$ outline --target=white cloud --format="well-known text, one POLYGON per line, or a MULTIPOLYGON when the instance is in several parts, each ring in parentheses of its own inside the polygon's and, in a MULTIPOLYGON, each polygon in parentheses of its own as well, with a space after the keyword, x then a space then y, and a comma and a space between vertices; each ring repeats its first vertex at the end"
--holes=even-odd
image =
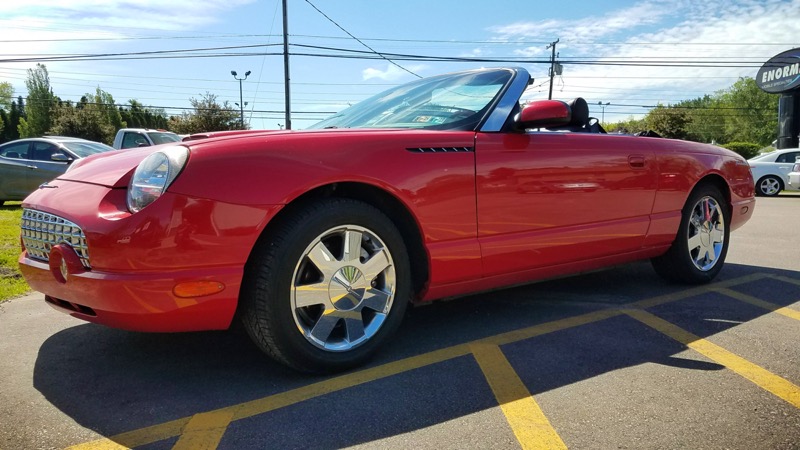
MULTIPOLYGON (((554 80, 554 98, 567 99, 582 95, 592 105, 610 100, 613 105, 605 109, 606 119, 623 118, 648 111, 638 106, 614 107, 614 104, 641 105, 665 104, 698 97, 729 87, 738 77, 755 75, 760 65, 775 54, 797 46, 797 38, 800 34, 800 1, 711 0, 700 2, 674 0, 670 1, 651 1, 597 18, 589 17, 568 23, 553 21, 523 22, 493 28, 497 38, 509 42, 521 39, 562 39, 557 48, 564 65, 563 76, 554 80), (747 63, 755 67, 663 67, 569 64, 569 58, 629 62, 652 60, 671 61, 701 60, 708 62, 725 59, 747 63), (640 25, 647 25, 647 31, 640 29, 640 25)), ((517 55, 542 58, 544 45, 537 47, 522 47, 516 51, 517 55)), ((531 69, 539 77, 534 86, 546 81, 547 66, 541 64, 531 69)), ((546 98, 548 85, 529 92, 530 98, 546 98)), ((600 115, 601 109, 595 105, 593 115, 600 115)))
POLYGON ((486 49, 478 47, 479 48, 475 48, 470 51, 461 53, 459 56, 462 57, 471 57, 473 58, 482 57, 486 56, 489 52, 486 49))
POLYGON ((76 32, 88 26, 103 27, 123 33, 132 30, 176 30, 193 29, 205 24, 215 22, 220 12, 245 4, 251 3, 256 0, 174 0, 170 1, 156 0, 29 0, 24 2, 20 1, 7 1, 0 3, 0 17, 6 18, 3 29, 24 23, 22 30, 31 26, 24 20, 31 19, 50 24, 49 29, 67 32, 76 32))
POLYGON ((508 25, 492 27, 488 30, 495 33, 497 41, 512 41, 522 39, 540 39, 549 40, 557 38, 573 41, 594 40, 646 25, 653 25, 675 11, 666 4, 671 2, 654 0, 645 2, 620 10, 611 12, 599 17, 591 15, 578 20, 558 20, 552 19, 530 22, 519 22, 508 25))
POLYGON ((413 76, 408 72, 418 73, 426 68, 424 65, 403 66, 407 71, 402 69, 391 63, 387 63, 385 70, 374 68, 368 68, 362 71, 362 76, 363 80, 378 79, 386 81, 396 81, 406 77, 413 76))
POLYGON ((225 10, 256 1, 252 0, 177 0, 168 2, 161 0, 30 0, 26 1, 0 1, 0 40, 5 42, 1 56, 6 58, 10 55, 82 53, 95 53, 99 44, 91 39, 113 39, 141 35, 148 35, 155 31, 182 31, 201 28, 219 20, 219 15, 225 10))

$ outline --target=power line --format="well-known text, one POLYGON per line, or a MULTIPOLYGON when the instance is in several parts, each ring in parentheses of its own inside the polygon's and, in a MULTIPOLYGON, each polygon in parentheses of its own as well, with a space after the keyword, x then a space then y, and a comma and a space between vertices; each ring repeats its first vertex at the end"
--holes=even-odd
MULTIPOLYGON (((254 44, 248 45, 150 51, 46 56, 23 58, 12 58, 0 59, 0 63, 21 62, 83 61, 92 60, 142 60, 250 56, 281 55, 284 53, 270 52, 261 52, 217 53, 201 54, 197 52, 204 52, 226 50, 238 50, 273 47, 280 44, 254 44)), ((409 61, 442 62, 496 63, 548 64, 549 59, 525 57, 455 57, 397 53, 380 53, 373 50, 368 52, 352 49, 334 47, 299 44, 292 44, 292 47, 324 51, 333 53, 292 52, 291 55, 300 56, 350 59, 364 59, 368 60, 381 59, 389 61, 396 65, 396 60, 409 61)), ((626 59, 562 57, 559 61, 564 64, 581 65, 642 67, 669 67, 722 68, 759 68, 763 63, 752 60, 734 59, 707 61, 696 58, 692 59, 676 60, 661 58, 653 58, 646 60, 630 60, 626 59)), ((404 69, 418 77, 420 76, 404 69)))
MULTIPOLYGON (((276 34, 259 34, 209 33, 205 35, 191 35, 179 36, 169 35, 112 37, 104 38, 63 38, 41 39, 14 39, 0 40, 1 43, 50 42, 115 41, 138 40, 165 40, 226 39, 233 38, 237 39, 254 38, 258 39, 280 37, 276 34)), ((718 46, 726 47, 737 46, 796 46, 798 42, 681 42, 673 41, 659 42, 637 41, 573 41, 565 38, 564 42, 580 46, 718 46)), ((451 44, 455 45, 466 44, 479 44, 504 46, 509 45, 517 46, 522 45, 547 45, 549 41, 511 40, 465 40, 443 39, 404 39, 372 37, 368 38, 357 38, 358 42, 426 43, 437 44, 451 44)), ((293 38, 304 38, 326 40, 344 40, 349 38, 338 36, 299 34, 289 34, 293 38)), ((49 30, 53 27, 40 27, 20 26, 16 25, 12 28, 38 30, 49 30)), ((85 33, 85 28, 76 28, 76 32, 85 33)), ((109 27, 117 31, 120 27, 109 27)), ((131 30, 141 28, 126 27, 131 30)), ((1 19, 0 22, 12 22, 1 19)))
POLYGON ((386 57, 382 54, 371 47, 348 31, 332 19, 318 8, 309 0, 305 0, 310 6, 345 33, 371 51, 375 54, 380 56, 387 61, 397 67, 404 71, 417 77, 418 78, 422 78, 421 76, 406 68, 398 64, 392 60, 386 57))

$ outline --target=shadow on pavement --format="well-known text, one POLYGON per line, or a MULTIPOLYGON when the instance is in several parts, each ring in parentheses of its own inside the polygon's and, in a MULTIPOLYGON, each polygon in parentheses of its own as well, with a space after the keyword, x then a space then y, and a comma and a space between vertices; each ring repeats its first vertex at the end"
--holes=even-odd
MULTIPOLYGON (((108 436, 295 389, 326 379, 297 374, 275 363, 260 353, 245 335, 232 332, 213 332, 178 334, 146 334, 121 331, 87 323, 67 329, 50 337, 39 350, 33 384, 51 403, 85 427, 108 436)), ((270 412, 230 423, 219 447, 328 448, 351 446, 417 430, 498 406, 487 383, 471 354, 314 398, 270 412)), ((497 334, 604 309, 616 309, 640 300, 690 289, 662 282, 645 262, 603 271, 412 308, 394 339, 367 367, 371 367, 497 334)), ((533 395, 625 368, 650 362, 695 371, 717 371, 724 368, 718 364, 676 356, 687 347, 623 315, 615 317, 505 345, 503 351, 533 395)), ((649 308, 650 312, 704 338, 763 316, 769 312, 748 304, 717 298, 723 294, 708 291, 698 296, 649 308)), ((764 298, 783 307, 800 299, 796 284, 789 292, 772 278, 734 286, 737 291, 764 298)), ((757 272, 800 279, 800 273, 727 264, 717 281, 730 280, 757 272)), ((176 439, 168 439, 147 448, 170 447, 176 439)))

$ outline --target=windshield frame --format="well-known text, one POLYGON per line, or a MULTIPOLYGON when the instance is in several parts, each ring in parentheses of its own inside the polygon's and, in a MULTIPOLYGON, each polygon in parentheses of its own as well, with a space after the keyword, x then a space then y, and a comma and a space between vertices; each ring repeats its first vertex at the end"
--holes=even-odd
MULTIPOLYGON (((528 72, 523 69, 496 68, 458 72, 420 79, 389 89, 341 111, 311 126, 307 129, 341 128, 439 130, 464 130, 477 131, 493 116, 499 105, 516 104, 521 93, 529 78, 528 72), (456 105, 448 104, 439 105, 433 100, 438 100, 434 94, 447 97, 447 90, 456 95, 450 97, 469 97, 469 87, 487 87, 483 101, 474 106, 479 109, 473 110, 456 105), (519 84, 519 79, 524 79, 523 89, 509 89, 510 86, 519 84), (510 90, 515 92, 513 102, 507 102, 505 98, 510 90), (392 116, 404 116, 411 119, 403 122, 392 116), (485 83, 473 84, 477 80, 485 83), (437 118, 427 117, 439 114, 437 118)), ((512 108, 503 106, 501 113, 505 114, 502 120, 504 122, 512 108)), ((468 98, 463 106, 467 106, 468 98)))

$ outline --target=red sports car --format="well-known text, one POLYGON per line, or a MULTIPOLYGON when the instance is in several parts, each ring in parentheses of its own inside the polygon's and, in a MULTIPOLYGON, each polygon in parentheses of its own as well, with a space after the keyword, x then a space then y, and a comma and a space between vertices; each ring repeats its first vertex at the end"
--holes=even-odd
POLYGON ((754 185, 747 162, 735 153, 710 145, 648 137, 605 134, 581 98, 568 103, 544 100, 521 106, 519 100, 532 78, 523 68, 502 68, 461 72, 419 80, 381 93, 306 130, 237 133, 87 158, 29 196, 23 204, 21 269, 28 282, 55 308, 88 321, 131 330, 161 332, 224 329, 239 319, 255 342, 271 357, 298 370, 313 372, 343 370, 365 361, 398 327, 408 303, 431 301, 650 257, 658 274, 679 282, 702 283, 713 279, 723 266, 731 232, 749 219, 754 209, 754 185))

